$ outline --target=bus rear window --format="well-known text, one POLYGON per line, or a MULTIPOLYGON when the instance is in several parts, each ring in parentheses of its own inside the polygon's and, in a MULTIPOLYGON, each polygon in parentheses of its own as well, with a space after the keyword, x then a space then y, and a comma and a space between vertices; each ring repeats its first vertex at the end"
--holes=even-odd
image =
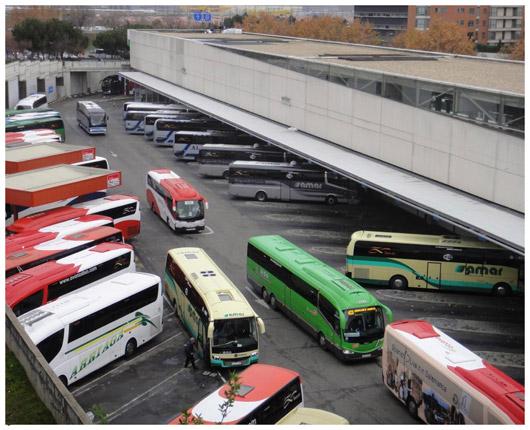
POLYGON ((39 290, 39 291, 26 298, 17 304, 13 309, 13 311, 17 317, 38 307, 42 306, 43 296, 43 290, 39 290))
POLYGON ((39 343, 37 347, 44 357, 49 364, 57 355, 60 351, 62 347, 64 336, 64 329, 62 329, 51 335, 39 343))

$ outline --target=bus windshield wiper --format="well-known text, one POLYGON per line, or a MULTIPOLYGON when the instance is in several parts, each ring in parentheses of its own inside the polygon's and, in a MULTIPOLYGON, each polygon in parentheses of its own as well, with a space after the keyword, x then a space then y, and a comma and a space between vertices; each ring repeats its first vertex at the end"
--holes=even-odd
POLYGON ((213 345, 215 347, 221 347, 235 343, 237 344, 239 342, 236 340, 232 340, 230 341, 229 341, 225 343, 221 344, 213 345))

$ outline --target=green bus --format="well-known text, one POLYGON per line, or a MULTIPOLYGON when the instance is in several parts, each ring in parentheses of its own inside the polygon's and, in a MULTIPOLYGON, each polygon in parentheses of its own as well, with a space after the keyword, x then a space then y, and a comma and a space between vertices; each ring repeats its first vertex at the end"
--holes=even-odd
POLYGON ((51 108, 36 108, 34 109, 28 109, 20 110, 14 109, 6 110, 5 113, 6 118, 11 117, 17 115, 17 116, 23 114, 39 114, 43 113, 54 112, 58 113, 55 109, 51 108))
POLYGON ((51 129, 60 135, 63 142, 65 141, 65 132, 64 123, 61 117, 53 116, 48 117, 41 117, 31 118, 19 120, 7 120, 5 127, 5 132, 17 132, 29 130, 40 129, 51 129))
POLYGON ((318 339, 320 346, 324 349, 331 349, 336 356, 344 360, 353 360, 373 357, 380 355, 383 342, 385 324, 392 322, 392 311, 381 303, 367 291, 355 282, 280 236, 276 235, 268 235, 249 238, 247 252, 247 279, 252 286, 273 309, 281 309, 288 316, 297 321, 318 339))

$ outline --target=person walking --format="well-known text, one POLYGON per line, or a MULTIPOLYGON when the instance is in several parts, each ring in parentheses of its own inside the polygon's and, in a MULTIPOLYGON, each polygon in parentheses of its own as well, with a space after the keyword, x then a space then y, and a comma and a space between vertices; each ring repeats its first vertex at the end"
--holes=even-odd
POLYGON ((184 352, 186 357, 184 366, 186 369, 188 365, 190 362, 194 370, 196 369, 195 363, 195 359, 194 355, 195 351, 195 338, 191 337, 184 347, 184 352))

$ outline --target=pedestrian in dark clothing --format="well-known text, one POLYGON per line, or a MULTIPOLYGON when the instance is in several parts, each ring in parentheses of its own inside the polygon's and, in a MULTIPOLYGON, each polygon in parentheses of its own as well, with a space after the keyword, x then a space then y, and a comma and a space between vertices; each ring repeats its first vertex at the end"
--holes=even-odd
POLYGON ((184 352, 186 357, 184 366, 185 368, 187 367, 190 362, 194 370, 195 368, 196 370, 194 354, 195 350, 195 338, 191 337, 184 347, 184 352))

